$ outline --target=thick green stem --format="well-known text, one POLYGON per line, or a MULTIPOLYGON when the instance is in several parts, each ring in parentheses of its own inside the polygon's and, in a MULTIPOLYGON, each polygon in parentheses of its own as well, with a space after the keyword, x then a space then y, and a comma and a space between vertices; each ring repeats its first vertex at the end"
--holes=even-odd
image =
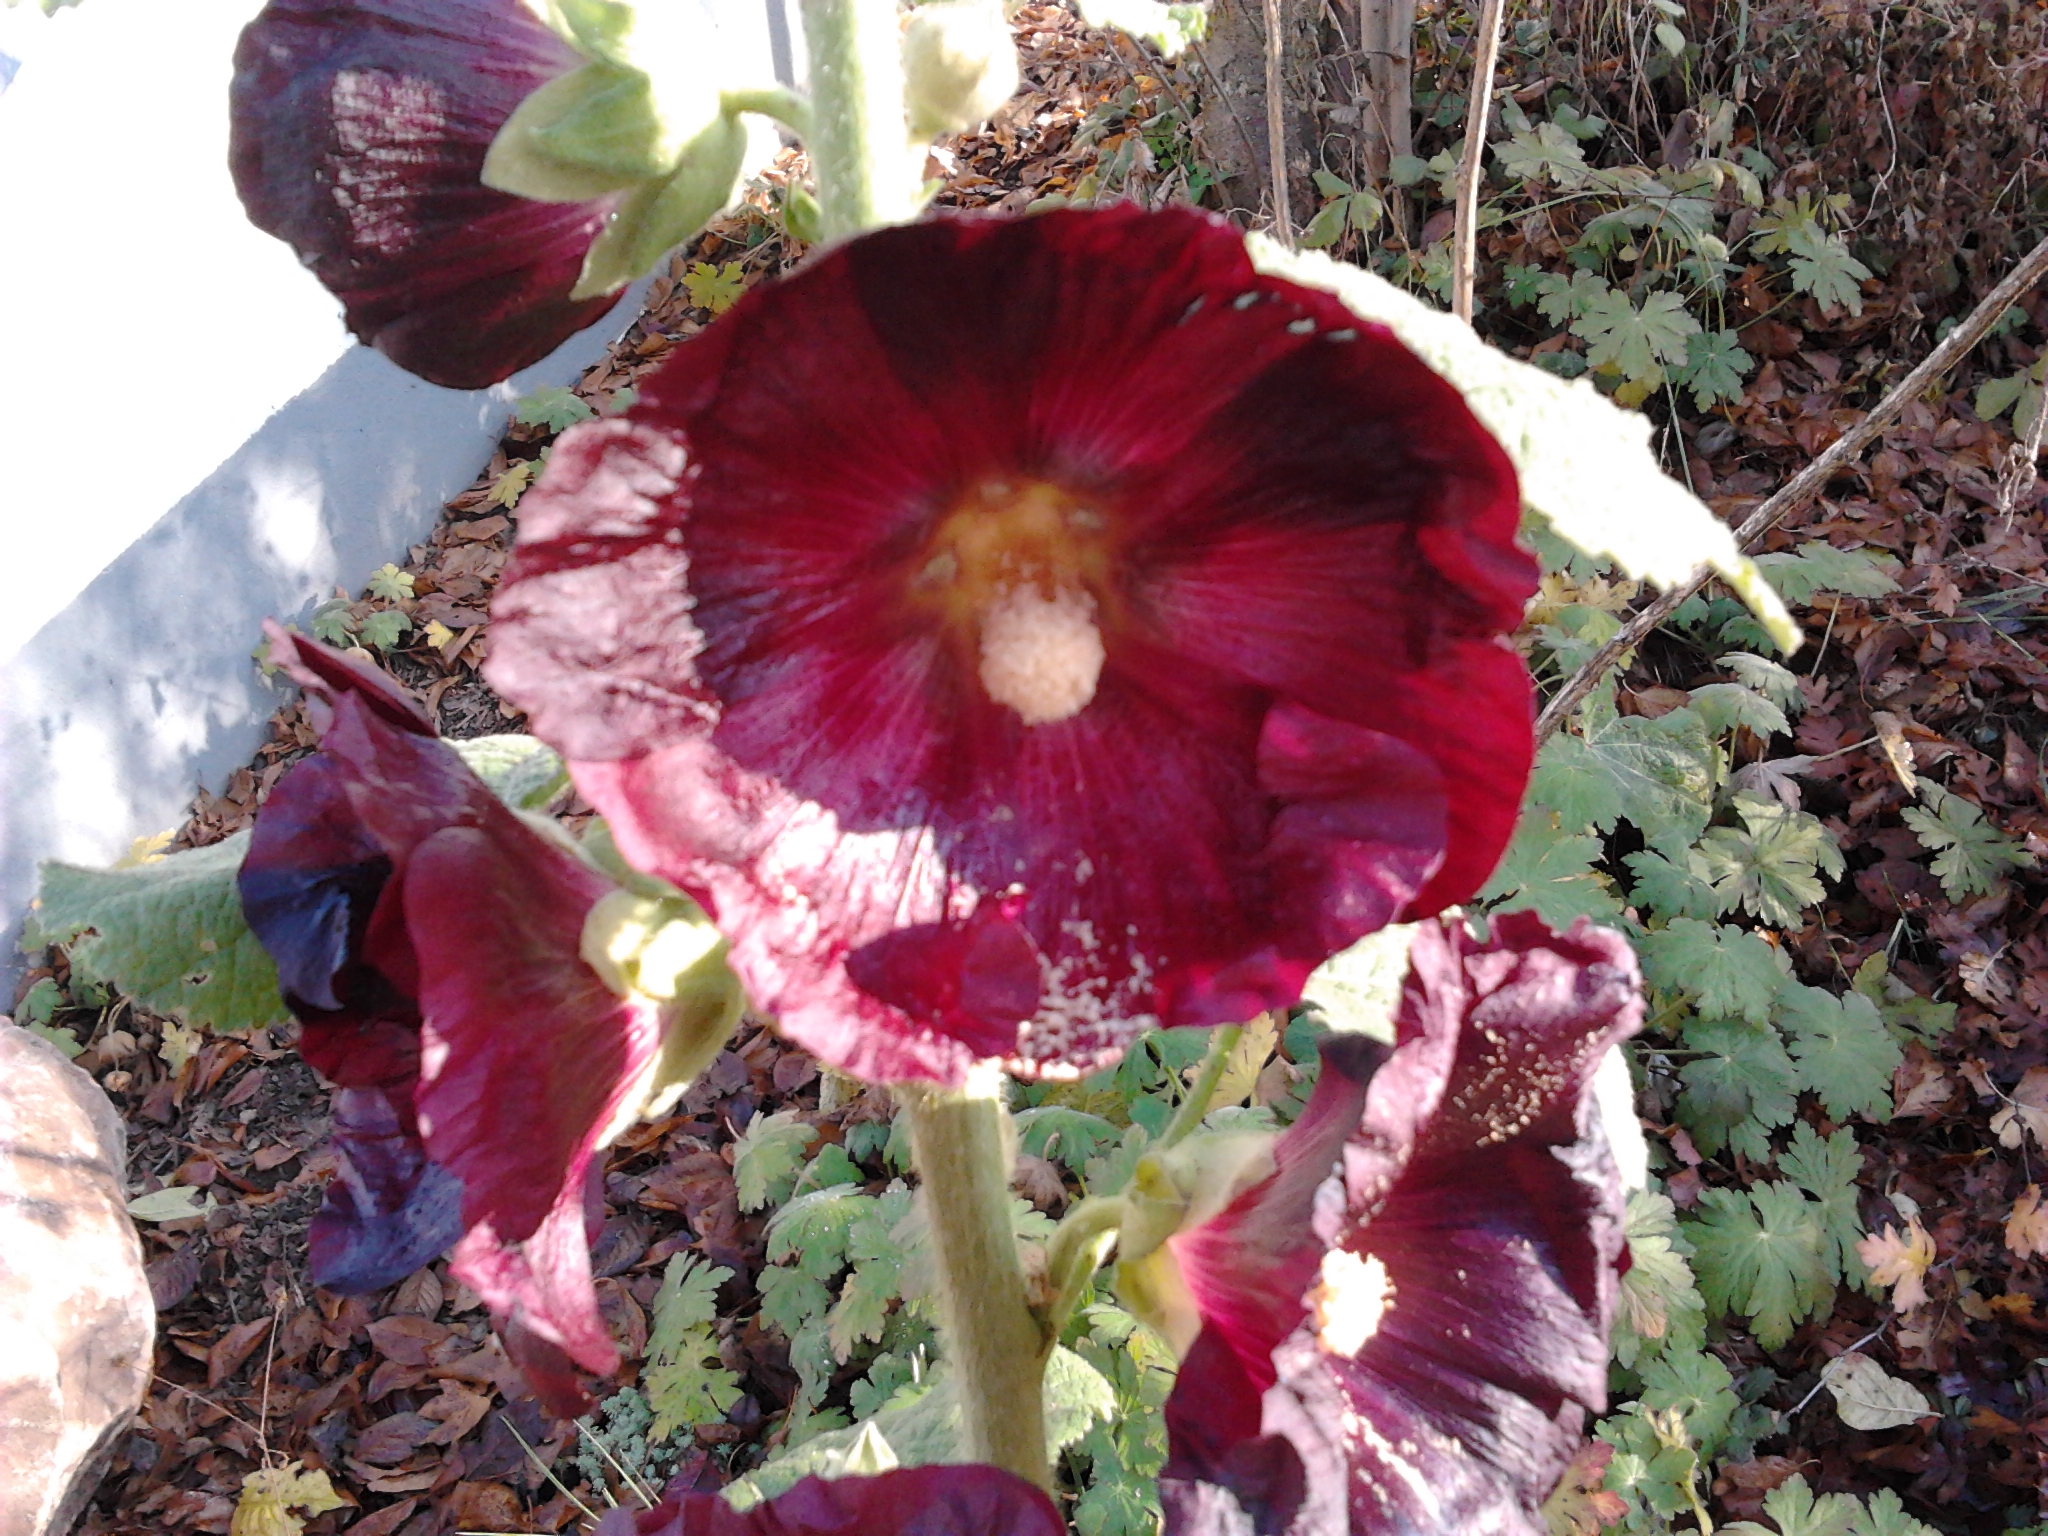
POLYGON ((962 1407, 963 1448, 968 1459, 1000 1466, 1041 1486, 1050 1486, 1043 1411, 1043 1378, 1049 1343, 1030 1309, 1012 1225, 1009 1190, 1010 1144, 1000 1073, 991 1062, 971 1075, 967 1087, 954 1090, 908 1085, 899 1092, 910 1119, 913 1152, 930 1218, 942 1305, 943 1340, 962 1407))
POLYGON ((1087 1197, 1066 1212, 1046 1249, 1046 1277, 1051 1296, 1042 1320, 1043 1333, 1052 1340, 1058 1338, 1087 1284, 1104 1260, 1128 1211, 1122 1197, 1087 1197))
POLYGON ((906 121, 900 35, 895 0, 802 0, 801 11, 811 71, 811 126, 805 142, 817 186, 823 239, 834 240, 915 217, 920 199, 920 160, 912 153, 906 121))

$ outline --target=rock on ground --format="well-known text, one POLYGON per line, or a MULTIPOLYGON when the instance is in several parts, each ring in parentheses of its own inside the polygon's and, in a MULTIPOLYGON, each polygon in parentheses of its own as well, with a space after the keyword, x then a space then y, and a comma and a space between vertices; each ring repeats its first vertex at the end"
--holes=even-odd
POLYGON ((0 1023, 0 1536, 61 1536, 73 1526, 148 1383, 155 1318, 138 1237, 124 1201, 125 1135, 119 1116, 96 1083, 47 1042, 10 1023, 0 1023))

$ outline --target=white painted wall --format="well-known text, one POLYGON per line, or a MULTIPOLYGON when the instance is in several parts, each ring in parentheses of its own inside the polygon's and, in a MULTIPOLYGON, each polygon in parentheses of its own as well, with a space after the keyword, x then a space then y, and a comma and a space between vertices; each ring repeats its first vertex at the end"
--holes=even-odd
MULTIPOLYGON (((301 619, 338 585, 351 591, 431 529, 443 505, 486 464, 514 400, 534 386, 571 381, 629 321, 636 289, 607 318, 534 367, 488 392, 446 391, 414 379, 347 336, 337 306, 284 245, 246 223, 226 169, 226 99, 235 39, 260 0, 85 0, 46 19, 31 6, 1 10, 0 117, 0 974, 16 969, 15 939, 42 859, 109 863, 138 838, 178 825, 197 786, 216 787, 254 752, 277 698, 249 662, 264 616, 301 619)), ((778 0, 697 0, 764 79, 788 74, 788 32, 778 0)))

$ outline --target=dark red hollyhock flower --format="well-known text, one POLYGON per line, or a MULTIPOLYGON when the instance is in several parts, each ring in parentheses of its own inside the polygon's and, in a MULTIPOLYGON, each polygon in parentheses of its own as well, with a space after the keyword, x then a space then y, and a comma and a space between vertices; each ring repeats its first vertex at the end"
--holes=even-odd
POLYGON ((568 295, 616 200, 544 203, 488 189, 478 178, 495 134, 527 94, 584 62, 519 0, 272 0, 240 37, 231 92, 230 162, 239 195, 254 224, 285 241, 344 304, 350 330, 412 373, 451 388, 482 388, 538 360, 610 308, 611 297, 572 301, 568 295))
POLYGON ((1142 1027, 1234 1022, 1294 1001, 1313 967, 1363 934, 1468 896, 1491 870, 1511 830, 1531 753, 1529 679, 1497 635, 1517 622, 1536 567, 1513 543, 1519 505, 1513 469, 1449 384, 1334 298, 1253 271, 1236 231, 1204 214, 1124 209, 926 223, 867 235, 750 296, 643 382, 636 409, 564 434, 522 511, 519 549, 495 603, 490 679, 564 755, 630 861, 698 895, 726 935, 748 994, 805 1048, 861 1078, 957 1080, 975 1057, 1009 1057, 1020 1072, 1084 1069, 1113 1058, 1142 1027))
POLYGON ((1641 1000, 1634 956, 1624 937, 1582 921, 1561 937, 1526 912, 1497 918, 1485 943, 1451 920, 1418 929, 1398 1016, 1398 1045, 1360 1093, 1355 1062, 1332 1089, 1320 1080, 1308 1113, 1277 1149, 1281 1172, 1173 1246, 1204 1319, 1165 1408, 1171 1448, 1162 1483, 1169 1536, 1217 1536, 1252 1529, 1264 1536, 1470 1531, 1543 1536, 1541 1508, 1581 1442, 1586 1417, 1604 1408, 1608 1332, 1624 1253, 1622 1188, 1593 1102, 1592 1075, 1605 1051, 1640 1026, 1641 1000), (1363 1112, 1332 1163, 1328 1122, 1363 1097, 1363 1112), (1301 1174, 1318 1166, 1331 1175, 1319 1185, 1301 1174))
POLYGON ((1044 1492, 1007 1471, 984 1465, 934 1465, 829 1480, 807 1477, 779 1496, 740 1513, 715 1492, 671 1492, 650 1511, 615 1507, 600 1521, 592 1536, 1064 1536, 1065 1524, 1044 1492))
POLYGON ((567 1412, 583 1403, 570 1361, 603 1375, 617 1367, 616 1351, 598 1315, 589 1267, 586 1221, 595 1150, 659 1051, 662 1025, 653 1003, 613 993, 578 953, 586 914, 614 885, 503 805, 390 680, 322 645, 270 626, 272 659, 305 688, 322 744, 279 781, 260 813, 239 878, 246 919, 277 964, 283 995, 302 1023, 301 1053, 335 1085, 336 1144, 345 1159, 310 1236, 315 1281, 337 1289, 366 1290, 390 1284, 455 1243, 453 1271, 487 1300, 510 1352, 550 1403, 567 1412))

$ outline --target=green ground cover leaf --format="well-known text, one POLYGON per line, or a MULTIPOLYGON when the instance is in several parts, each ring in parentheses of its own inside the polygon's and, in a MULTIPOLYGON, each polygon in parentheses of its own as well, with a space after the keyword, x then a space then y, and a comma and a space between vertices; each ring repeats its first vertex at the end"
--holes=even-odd
POLYGON ((1856 1250, 1856 1245, 1866 1234, 1858 1212, 1856 1179, 1863 1165, 1853 1131, 1841 1126, 1824 1139, 1803 1121, 1795 1125, 1791 1143, 1778 1160, 1784 1176, 1808 1194, 1819 1207, 1823 1232, 1832 1246, 1830 1261, 1837 1276, 1854 1280, 1867 1274, 1856 1250))
POLYGON ((753 1118, 735 1145, 733 1168, 739 1203, 743 1210, 756 1210, 788 1200, 804 1161, 804 1151, 818 1135, 816 1128, 798 1120, 792 1109, 753 1118))
POLYGON ((1817 818, 1777 802, 1743 795, 1734 802, 1742 827, 1714 827, 1699 840, 1703 871, 1729 910, 1738 904, 1772 926, 1798 928, 1801 910, 1818 904, 1826 896, 1819 874, 1837 878, 1845 871, 1842 856, 1830 834, 1817 818))
POLYGON ((1892 574, 1900 568, 1897 559, 1878 551, 1840 549, 1824 541, 1813 541, 1789 552, 1770 553, 1758 557, 1756 563, 1786 602, 1809 605, 1817 592, 1831 592, 1846 596, 1874 598, 1899 590, 1892 574))
MULTIPOLYGON (((1862 1511, 1857 1500, 1848 1495, 1831 1493, 1814 1496, 1803 1474, 1794 1474, 1788 1481, 1766 1494, 1763 1505, 1765 1514, 1777 1525, 1777 1536, 1849 1536, 1862 1511)), ((1774 1536, 1769 1526, 1743 1520, 1721 1527, 1726 1536, 1774 1536)))
POLYGON ((244 831, 209 847, 168 854, 143 863, 101 870, 54 862, 43 864, 41 889, 24 942, 67 944, 75 978, 108 986, 150 1010, 205 1027, 234 1030, 285 1022, 290 1016, 278 992, 275 967, 243 918, 235 880, 251 834, 244 831))
POLYGON ((1680 1067, 1682 1089, 1676 1114, 1701 1150, 1713 1156, 1728 1147, 1754 1160, 1767 1161, 1771 1154, 1770 1132, 1792 1121, 1796 1108, 1796 1070, 1775 1030, 1728 1021, 1702 1021, 1686 1027, 1685 1045, 1700 1054, 1680 1067))
POLYGON ((1891 1083, 1902 1058, 1901 1048, 1888 1031, 1874 1003, 1854 990, 1841 996, 1788 981, 1780 997, 1780 1022, 1790 1035, 1790 1051, 1798 1066, 1799 1086, 1815 1092, 1832 1117, 1840 1120, 1859 1113, 1882 1123, 1892 1117, 1891 1083))
POLYGON ((709 1267, 694 1254, 682 1253, 671 1258, 651 1312, 647 1367, 641 1381, 655 1419, 649 1436, 656 1440, 667 1439, 682 1429, 719 1421, 741 1396, 740 1378, 720 1364, 716 1337, 711 1326, 717 1315, 716 1289, 733 1275, 731 1269, 709 1267))
POLYGON ((1688 1432, 1705 1446, 1722 1440, 1741 1402, 1735 1391, 1729 1369, 1715 1356, 1700 1350, 1670 1351, 1642 1367, 1642 1403, 1658 1412, 1676 1409, 1683 1413, 1688 1432))
POLYGON ((1659 289, 1646 293, 1640 306, 1631 304, 1623 293, 1611 292, 1589 298, 1570 330, 1589 343, 1587 361, 1594 369, 1611 364, 1630 380, 1647 380, 1658 374, 1664 365, 1678 366, 1687 362, 1689 338, 1699 332, 1698 322, 1686 311, 1682 294, 1659 289))
POLYGON ((532 391, 521 399, 515 407, 515 420, 522 425, 543 427, 558 432, 580 422, 591 419, 596 415, 594 408, 568 388, 559 386, 543 386, 532 391))
POLYGON ((1800 1321, 1832 1307, 1834 1279, 1819 1208, 1791 1183, 1773 1182, 1756 1184, 1747 1194, 1729 1189, 1708 1189, 1700 1196, 1699 1219, 1684 1223, 1684 1230, 1695 1249, 1695 1267, 1710 1316, 1734 1310, 1749 1319, 1754 1337, 1767 1351, 1783 1347, 1800 1321))
POLYGON ((1687 850, 1682 859, 1676 862, 1655 851, 1646 849, 1625 856, 1623 861, 1633 874, 1629 901, 1664 918, 1712 919, 1722 913, 1721 899, 1703 873, 1696 850, 1687 850))
POLYGON ((1700 1014, 1715 1018, 1740 1018, 1762 1026, 1770 1021, 1787 969, 1778 951, 1757 935, 1729 925, 1715 924, 1691 917, 1675 917, 1662 929, 1646 932, 1637 942, 1646 980, 1660 990, 1696 997, 1700 1014))
POLYGON ((1603 689, 1588 699, 1580 714, 1581 733, 1558 732, 1542 746, 1530 783, 1529 798, 1555 809, 1566 832, 1612 831, 1618 819, 1628 819, 1661 851, 1675 855, 1697 839, 1712 815, 1715 755, 1704 721, 1684 707, 1655 720, 1615 713, 1611 690, 1603 689))
POLYGON ((1920 794, 1929 809, 1910 807, 1901 814, 1923 846, 1936 853, 1932 866, 1949 900, 1957 902, 1995 890, 2010 871, 2031 867, 2035 861, 2022 842, 1989 823, 1980 807, 1925 778, 1918 780, 1920 794))
POLYGON ((1735 332, 1724 329, 1715 332, 1695 331, 1685 337, 1685 359, 1675 376, 1679 384, 1691 392, 1696 409, 1704 412, 1719 402, 1739 402, 1744 395, 1743 381, 1755 365, 1753 357, 1738 344, 1735 332))
POLYGON ((1476 900, 1497 911, 1535 910, 1550 927, 1563 930, 1581 915, 1610 923, 1622 910, 1606 876, 1592 866, 1605 855, 1600 839, 1589 834, 1565 832, 1558 814, 1533 801, 1526 803, 1509 848, 1476 900))
POLYGON ((1668 1196, 1645 1190, 1631 1190, 1627 1196, 1625 1232, 1632 1264, 1620 1283, 1620 1302, 1613 1325, 1613 1352, 1618 1364, 1631 1368, 1660 1353, 1698 1348, 1704 1339, 1705 1306, 1686 1256, 1690 1248, 1677 1233, 1675 1209, 1668 1196))

